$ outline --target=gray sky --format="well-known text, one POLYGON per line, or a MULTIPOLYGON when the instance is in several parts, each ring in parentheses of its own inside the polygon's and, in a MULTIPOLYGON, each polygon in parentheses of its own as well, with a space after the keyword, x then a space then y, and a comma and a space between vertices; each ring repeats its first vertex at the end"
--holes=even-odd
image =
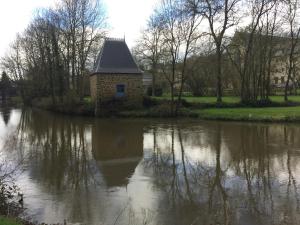
MULTIPOLYGON (((125 36, 129 47, 132 47, 142 28, 145 25, 148 18, 155 6, 158 0, 102 0, 107 10, 108 22, 111 28, 108 36, 113 37, 120 38, 125 36)), ((7 50, 9 45, 14 39, 17 33, 24 30, 32 18, 34 10, 41 7, 53 6, 57 0, 1 0, 0 5, 0 25, 1 29, 0 42, 0 58, 4 55, 7 50)))

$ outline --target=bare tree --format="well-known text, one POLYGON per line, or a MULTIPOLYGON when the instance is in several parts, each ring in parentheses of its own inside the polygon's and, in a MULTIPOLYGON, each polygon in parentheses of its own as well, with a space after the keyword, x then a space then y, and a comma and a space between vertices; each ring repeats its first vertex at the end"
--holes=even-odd
POLYGON ((276 24, 276 14, 274 15, 273 22, 267 15, 264 19, 265 15, 273 9, 276 9, 277 1, 267 1, 269 0, 257 1, 248 1, 249 6, 251 22, 242 32, 236 32, 235 36, 227 50, 228 55, 240 76, 240 89, 241 101, 247 104, 257 100, 259 87, 263 84, 262 80, 270 82, 271 65, 272 61, 272 56, 274 53, 273 38, 274 31, 276 24), (269 61, 267 62, 267 57, 265 54, 269 51, 269 61), (269 71, 267 76, 265 75, 267 67, 269 71), (268 66, 265 65, 268 63, 268 66))
POLYGON ((288 91, 290 84, 291 80, 293 79, 292 74, 296 67, 296 60, 297 62, 296 56, 297 46, 299 38, 300 32, 299 18, 298 17, 300 8, 299 7, 299 1, 297 0, 285 0, 284 2, 286 9, 286 14, 284 19, 286 20, 289 30, 289 35, 288 33, 289 41, 289 54, 287 62, 287 78, 285 86, 284 96, 284 100, 288 102, 288 91))
POLYGON ((164 43, 166 47, 166 53, 164 58, 163 73, 168 82, 170 86, 171 94, 171 113, 174 114, 175 85, 177 82, 177 70, 179 59, 180 47, 182 42, 182 38, 179 34, 178 30, 180 27, 179 13, 178 8, 179 1, 163 0, 159 13, 160 13, 161 22, 160 25, 162 26, 163 30, 164 39, 164 43))
POLYGON ((75 90, 82 99, 83 95, 83 88, 84 78, 87 69, 93 66, 94 59, 91 57, 95 47, 98 49, 102 39, 106 33, 105 29, 106 27, 106 16, 102 5, 99 0, 74 0, 70 1, 66 0, 62 0, 57 12, 58 16, 61 21, 62 32, 61 47, 62 45, 61 53, 63 56, 64 62, 69 75, 68 82, 68 88, 75 90))
MULTIPOLYGON (((179 31, 178 29, 179 34, 182 38, 182 42, 183 56, 181 60, 182 62, 180 74, 180 82, 178 100, 176 105, 176 109, 175 114, 177 115, 181 101, 182 96, 183 88, 187 79, 187 63, 188 57, 190 57, 192 53, 194 53, 197 48, 197 42, 201 36, 201 34, 198 29, 202 21, 202 16, 201 16, 194 11, 190 11, 189 6, 188 8, 186 4, 185 5, 185 1, 181 2, 181 7, 182 7, 180 11, 181 15, 181 25, 179 31)), ((196 0, 193 1, 196 2, 196 0)))
POLYGON ((271 93, 271 79, 272 67, 274 59, 275 51, 275 47, 276 43, 274 39, 275 39, 275 35, 278 31, 281 24, 280 18, 279 20, 278 17, 278 10, 280 3, 281 2, 277 1, 276 2, 275 6, 271 12, 267 12, 266 17, 266 29, 267 43, 265 43, 266 46, 264 50, 266 50, 265 53, 266 70, 264 74, 263 82, 261 90, 261 98, 269 101, 269 97, 271 93))
POLYGON ((28 99, 44 96, 51 96, 53 105, 57 104, 55 99, 59 96, 62 103, 63 97, 67 95, 71 90, 75 97, 83 98, 85 78, 89 71, 93 67, 95 52, 98 51, 101 41, 105 34, 106 22, 106 16, 100 0, 61 0, 56 8, 40 9, 23 34, 20 35, 12 46, 10 53, 2 59, 2 64, 8 73, 18 83, 23 85, 20 89, 23 97, 25 97, 24 86, 25 82, 29 88, 28 99))
POLYGON ((171 94, 171 111, 173 115, 177 115, 181 103, 182 93, 187 77, 186 70, 188 58, 195 49, 200 36, 198 28, 202 20, 200 15, 193 11, 190 11, 187 6, 186 1, 180 0, 173 1, 169 0, 163 0, 159 12, 161 23, 160 22, 163 32, 163 43, 165 46, 164 62, 163 72, 170 86, 171 94), (175 103, 175 90, 179 91, 176 106, 175 103))
POLYGON ((222 102, 222 62, 224 38, 226 33, 229 29, 237 24, 239 20, 238 18, 237 9, 240 0, 196 0, 198 1, 191 0, 187 0, 192 10, 206 18, 209 26, 209 33, 212 37, 214 41, 217 60, 217 82, 216 86, 217 96, 217 102, 222 102))
POLYGON ((150 18, 148 22, 147 27, 142 33, 141 37, 138 41, 137 45, 134 49, 135 55, 137 55, 145 66, 150 66, 150 70, 152 74, 152 96, 155 96, 156 82, 158 74, 159 65, 161 62, 164 49, 163 42, 163 33, 161 27, 159 23, 160 22, 158 16, 154 14, 150 18))
POLYGON ((12 43, 10 47, 10 51, 2 58, 1 59, 1 66, 5 69, 7 73, 16 83, 20 92, 22 98, 25 100, 25 84, 24 80, 25 72, 26 72, 24 66, 24 57, 22 51, 21 44, 22 40, 20 35, 17 35, 17 36, 16 40, 12 43))

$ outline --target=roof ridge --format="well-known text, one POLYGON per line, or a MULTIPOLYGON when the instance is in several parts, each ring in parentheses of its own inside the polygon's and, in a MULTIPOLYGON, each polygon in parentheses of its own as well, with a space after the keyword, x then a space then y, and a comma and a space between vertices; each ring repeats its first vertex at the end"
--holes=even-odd
POLYGON ((120 41, 125 42, 125 39, 123 38, 117 38, 109 37, 105 37, 105 41, 120 41))
POLYGON ((134 63, 136 67, 136 69, 137 67, 139 71, 140 69, 136 61, 131 52, 131 51, 125 41, 125 38, 124 40, 125 44, 130 54, 130 56, 134 63))
POLYGON ((97 71, 101 68, 99 68, 101 63, 101 61, 100 63, 103 54, 104 48, 104 42, 102 46, 102 47, 98 56, 97 63, 96 61, 97 65, 95 72, 96 71, 97 71))

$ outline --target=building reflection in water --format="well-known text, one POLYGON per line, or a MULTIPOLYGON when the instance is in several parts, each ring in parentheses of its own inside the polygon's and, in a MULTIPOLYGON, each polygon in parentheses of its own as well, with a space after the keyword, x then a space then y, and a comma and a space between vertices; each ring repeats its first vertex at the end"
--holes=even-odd
POLYGON ((98 184, 104 181, 108 187, 117 186, 126 186, 135 169, 143 157, 143 123, 133 123, 129 121, 123 121, 91 120, 89 124, 87 120, 80 118, 71 119, 67 117, 36 110, 33 111, 29 110, 22 113, 18 131, 22 142, 18 145, 21 155, 29 157, 31 174, 39 180, 44 180, 48 185, 53 186, 59 189, 68 187, 79 188, 91 184, 98 184), (30 143, 30 148, 26 148, 27 144, 30 143))
POLYGON ((115 186, 123 186, 128 184, 128 180, 132 175, 143 156, 143 124, 139 123, 133 123, 129 121, 99 120, 93 125, 92 134, 92 151, 95 159, 105 180, 108 187, 115 186))

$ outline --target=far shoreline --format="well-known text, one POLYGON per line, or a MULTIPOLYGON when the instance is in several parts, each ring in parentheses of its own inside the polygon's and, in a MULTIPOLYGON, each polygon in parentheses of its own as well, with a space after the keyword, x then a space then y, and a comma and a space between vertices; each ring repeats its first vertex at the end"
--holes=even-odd
MULTIPOLYGON (((212 100, 207 101, 210 97, 198 97, 196 103, 194 98, 185 98, 182 106, 176 118, 169 113, 169 100, 164 98, 148 98, 147 100, 149 105, 135 109, 121 109, 113 108, 96 116, 95 113, 94 103, 87 101, 70 104, 59 104, 54 107, 48 99, 34 99, 29 107, 44 110, 65 115, 72 116, 95 118, 111 118, 124 119, 128 118, 135 119, 141 118, 142 119, 194 119, 215 121, 240 122, 264 122, 271 123, 300 122, 300 103, 297 95, 297 99, 287 102, 279 102, 278 99, 274 99, 266 105, 259 105, 255 106, 243 105, 236 100, 232 100, 233 97, 228 97, 221 105, 216 103, 212 100)), ((8 107, 23 106, 28 107, 18 101, 13 101, 8 104, 8 107)))
POLYGON ((31 108, 60 114, 68 116, 81 117, 91 118, 110 119, 149 119, 172 120, 177 120, 188 119, 208 121, 238 122, 251 122, 255 123, 259 122, 268 123, 300 123, 300 107, 287 107, 265 108, 236 108, 214 109, 210 109, 190 110, 182 112, 177 116, 175 117, 158 114, 153 113, 148 110, 141 110, 123 111, 117 114, 109 115, 96 116, 93 114, 82 113, 84 114, 74 112, 70 113, 63 111, 56 110, 50 109, 46 109, 32 106, 31 108), (284 114, 282 112, 293 108, 299 112, 293 114, 293 112, 284 114), (273 111, 273 114, 267 115, 269 111, 273 111), (248 109, 249 113, 245 113, 248 109), (262 115, 261 111, 265 111, 262 115), (274 112, 275 109, 278 113, 274 112))

